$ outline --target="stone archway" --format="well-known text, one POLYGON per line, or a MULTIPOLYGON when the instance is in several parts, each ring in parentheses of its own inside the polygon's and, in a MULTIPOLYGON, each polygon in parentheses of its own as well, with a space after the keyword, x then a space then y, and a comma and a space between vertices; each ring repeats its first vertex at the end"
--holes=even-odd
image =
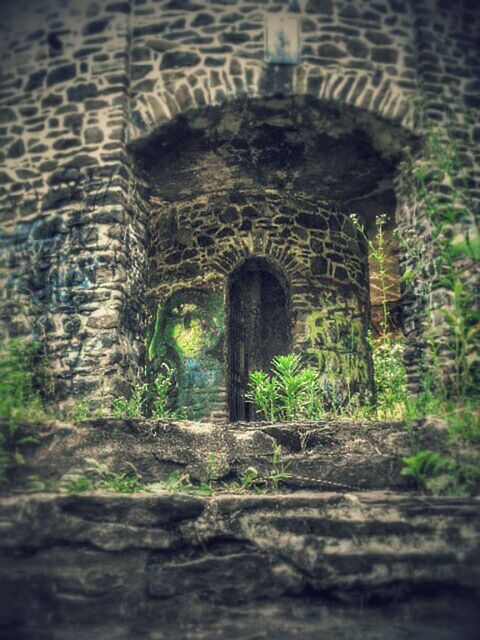
MULTIPOLYGON (((244 262, 262 256, 274 261, 288 277, 291 318, 290 349, 302 354, 307 363, 348 382, 342 385, 344 393, 369 393, 372 369, 366 335, 370 314, 367 250, 364 241, 351 223, 350 214, 357 213, 372 220, 387 207, 393 223, 397 207, 395 177, 403 146, 412 140, 408 133, 364 111, 343 109, 305 97, 277 97, 265 100, 243 100, 214 109, 210 108, 185 113, 132 149, 151 189, 147 206, 149 213, 149 286, 157 300, 168 300, 174 291, 202 290, 215 298, 215 315, 223 310, 223 323, 217 327, 227 337, 230 290, 229 278, 244 262), (343 374, 354 365, 353 379, 343 374)), ((200 419, 249 418, 248 408, 238 409, 243 400, 246 373, 254 368, 267 370, 269 361, 276 353, 268 351, 265 361, 240 367, 241 392, 231 392, 232 373, 229 369, 229 338, 225 337, 224 348, 219 348, 215 363, 215 391, 202 411, 191 414, 200 419)), ((185 407, 189 416, 194 403, 185 407)), ((201 352, 210 355, 208 344, 201 352)))

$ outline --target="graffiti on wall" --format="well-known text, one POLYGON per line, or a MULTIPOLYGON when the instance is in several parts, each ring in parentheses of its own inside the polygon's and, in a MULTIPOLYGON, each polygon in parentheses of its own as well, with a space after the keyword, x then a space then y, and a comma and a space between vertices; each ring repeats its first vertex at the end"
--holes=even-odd
POLYGON ((207 416, 213 407, 219 400, 219 390, 225 387, 224 343, 225 327, 225 308, 223 291, 209 291, 187 288, 173 293, 167 300, 158 304, 154 325, 149 336, 148 355, 151 372, 159 371, 164 362, 174 371, 174 382, 171 402, 176 410, 180 410, 188 418, 197 419, 207 416))
POLYGON ((343 306, 328 306, 310 313, 307 318, 307 338, 304 353, 305 360, 319 371, 322 377, 326 392, 336 404, 352 403, 355 399, 364 400, 368 398, 371 392, 371 373, 370 356, 366 339, 366 328, 363 319, 353 307, 347 305, 343 306))

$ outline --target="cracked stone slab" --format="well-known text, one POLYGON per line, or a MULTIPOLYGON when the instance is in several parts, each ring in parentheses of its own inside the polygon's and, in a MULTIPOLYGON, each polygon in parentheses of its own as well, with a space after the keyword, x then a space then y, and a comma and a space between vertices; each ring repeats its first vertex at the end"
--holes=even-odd
MULTIPOLYGON (((223 424, 182 421, 161 421, 134 419, 121 420, 105 418, 77 424, 59 423, 33 427, 39 443, 26 451, 26 464, 16 470, 12 478, 14 486, 21 486, 31 474, 55 481, 68 471, 82 467, 86 458, 93 458, 108 465, 112 471, 123 472, 132 464, 146 483, 164 480, 174 470, 185 471, 195 480, 207 480, 212 464, 219 480, 238 480, 248 467, 255 467, 260 475, 268 476, 273 467, 273 453, 281 445, 282 460, 290 475, 281 486, 294 489, 308 488, 342 490, 409 488, 408 480, 400 474, 403 458, 411 453, 411 436, 401 423, 358 422, 326 420, 317 422, 288 424, 248 423, 223 424)), ((424 428, 422 437, 427 443, 431 432, 424 428)))

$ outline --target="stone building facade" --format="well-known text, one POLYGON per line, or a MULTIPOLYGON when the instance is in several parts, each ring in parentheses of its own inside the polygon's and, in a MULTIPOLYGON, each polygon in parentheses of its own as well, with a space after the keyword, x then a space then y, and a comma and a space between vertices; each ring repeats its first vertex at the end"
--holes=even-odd
MULTIPOLYGON (((480 128, 474 117, 480 102, 478 34, 480 11, 476 1, 414 0, 40 0, 34 3, 17 0, 1 4, 2 65, 0 75, 1 338, 34 335, 43 342, 56 379, 56 397, 61 403, 84 397, 107 403, 141 377, 146 361, 154 372, 164 360, 175 369, 181 403, 194 418, 246 417, 238 399, 246 367, 268 368, 267 355, 295 350, 321 368, 334 342, 338 379, 344 380, 345 365, 354 373, 347 384, 362 394, 369 386, 371 367, 365 337, 370 311, 367 255, 364 240, 350 221, 354 213, 369 227, 379 213, 388 215, 390 227, 412 233, 417 242, 400 246, 400 269, 414 272, 408 295, 403 294, 403 327, 407 340, 406 356, 412 389, 418 381, 426 304, 445 304, 445 292, 434 284, 438 275, 429 260, 431 232, 427 214, 400 165, 406 148, 421 159, 427 129, 433 125, 454 138, 466 172, 472 214, 453 230, 460 235, 472 230, 480 193, 478 176, 480 128), (299 64, 278 64, 265 61, 265 25, 273 14, 296 18, 300 35, 301 57, 299 64), (428 275, 417 273, 419 249, 428 275)), ((433 180, 430 186, 449 199, 453 186, 433 180)))

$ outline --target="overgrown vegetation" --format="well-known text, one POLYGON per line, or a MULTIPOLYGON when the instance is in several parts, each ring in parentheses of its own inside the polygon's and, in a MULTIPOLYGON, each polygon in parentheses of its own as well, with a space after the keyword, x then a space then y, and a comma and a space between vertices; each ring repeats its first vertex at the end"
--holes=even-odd
POLYGON ((292 476, 288 471, 290 463, 284 461, 281 445, 275 445, 272 455, 272 465, 268 472, 262 475, 255 467, 247 468, 239 481, 219 483, 219 467, 214 453, 210 453, 206 466, 206 478, 201 481, 193 481, 187 471, 173 471, 166 480, 145 484, 137 470, 132 464, 126 463, 127 471, 120 473, 114 472, 105 464, 93 458, 86 458, 81 468, 73 469, 62 476, 59 482, 43 479, 37 475, 28 478, 28 490, 34 492, 63 491, 69 493, 78 493, 104 491, 119 493, 133 493, 139 491, 144 491, 153 493, 164 492, 203 496, 209 496, 216 492, 242 493, 252 491, 258 494, 278 491, 280 484, 292 476))
MULTIPOLYGON (((259 371, 253 372, 250 376, 247 398, 259 409, 263 418, 272 421, 288 421, 302 419, 319 419, 329 416, 374 420, 403 420, 409 400, 406 372, 404 361, 404 337, 393 336, 389 328, 388 304, 391 291, 386 267, 385 216, 379 216, 373 237, 369 237, 356 217, 352 215, 352 222, 367 244, 370 258, 376 266, 381 295, 381 321, 375 335, 371 329, 367 334, 367 340, 371 350, 373 362, 375 394, 375 403, 366 396, 361 403, 357 394, 351 392, 351 386, 347 371, 342 373, 342 377, 347 379, 344 385, 344 393, 339 389, 338 374, 334 366, 329 366, 328 357, 321 375, 315 368, 303 364, 300 357, 294 353, 272 359, 272 374, 259 371)), ((323 324, 339 323, 337 317, 331 312, 320 319, 323 324)), ((333 345, 327 344, 327 352, 333 353, 333 345)), ((322 335, 332 334, 328 326, 322 335)))
POLYGON ((38 441, 25 424, 42 422, 51 417, 45 406, 44 397, 50 392, 51 378, 43 361, 41 350, 37 343, 18 339, 12 339, 0 346, 0 486, 5 480, 8 470, 14 466, 24 463, 24 448, 30 445, 35 445, 38 441))
MULTIPOLYGON (((315 420, 330 416, 378 420, 405 420, 412 433, 414 445, 412 455, 405 458, 403 474, 412 478, 420 486, 433 493, 456 495, 472 491, 480 477, 480 467, 473 456, 463 455, 468 446, 473 450, 480 445, 480 314, 476 308, 468 280, 480 258, 480 237, 462 177, 464 172, 456 145, 435 128, 429 128, 421 160, 408 156, 403 168, 412 198, 426 214, 431 242, 431 255, 425 256, 425 245, 418 242, 415 229, 403 229, 398 238, 411 258, 403 275, 404 285, 425 301, 427 357, 418 394, 413 398, 408 394, 403 338, 390 333, 388 317, 389 287, 386 261, 385 216, 378 216, 374 236, 370 238, 358 220, 352 216, 352 221, 368 246, 370 260, 375 264, 381 295, 381 317, 379 330, 367 334, 374 366, 375 402, 359 401, 350 392, 349 372, 345 371, 347 400, 340 398, 333 367, 326 366, 322 374, 293 353, 272 359, 271 373, 256 371, 251 374, 247 397, 267 421, 315 420), (421 433, 413 427, 428 416, 437 416, 447 421, 448 429, 438 451, 421 447, 421 433)), ((11 466, 24 463, 23 449, 36 443, 34 435, 24 431, 23 423, 43 421, 50 416, 45 407, 49 379, 38 344, 12 339, 2 346, 0 354, 0 483, 11 466)), ((152 382, 134 384, 130 396, 115 398, 110 407, 115 418, 181 418, 183 414, 170 408, 175 385, 173 371, 165 363, 152 382)), ((144 488, 134 468, 121 475, 109 471, 106 466, 90 460, 84 470, 72 472, 62 480, 62 488, 68 491, 110 490, 128 492, 144 488)), ((230 490, 276 491, 280 482, 289 476, 280 449, 274 452, 272 471, 262 477, 254 467, 248 468, 239 482, 230 485, 230 490)), ((175 472, 157 487, 162 490, 210 495, 218 484, 214 455, 210 461, 208 479, 194 484, 186 473, 175 472)), ((77 421, 104 415, 87 400, 80 400, 74 407, 72 417, 77 421)), ((164 357, 167 347, 174 351, 174 346, 162 343, 155 352, 151 342, 151 356, 164 357)), ((321 321, 332 324, 338 321, 333 314, 321 321)), ((186 349, 194 349, 188 332, 186 349)))
POLYGON ((84 468, 73 470, 63 476, 58 485, 58 489, 72 493, 77 493, 93 491, 110 491, 118 493, 131 493, 142 490, 146 487, 141 483, 139 474, 133 465, 126 463, 129 468, 128 471, 121 474, 111 471, 107 465, 91 458, 86 458, 84 468))
POLYGON ((269 421, 291 422, 297 420, 316 420, 328 417, 341 417, 353 419, 378 420, 400 420, 404 418, 405 405, 408 398, 405 368, 403 361, 403 351, 400 343, 376 343, 373 347, 373 359, 377 367, 375 371, 375 382, 377 390, 377 403, 366 403, 362 406, 355 403, 355 398, 342 404, 332 399, 331 393, 335 388, 335 379, 331 382, 310 366, 303 366, 301 357, 295 353, 276 357, 272 361, 272 374, 261 371, 252 372, 249 377, 248 391, 246 396, 260 412, 261 417, 269 421))
POLYGON ((412 476, 419 485, 433 492, 451 495, 468 492, 480 480, 480 467, 478 463, 478 448, 480 441, 480 314, 476 308, 471 286, 480 258, 480 234, 466 186, 466 173, 457 144, 448 129, 442 131, 437 127, 428 127, 422 157, 414 159, 410 154, 403 166, 404 176, 413 197, 425 213, 429 224, 431 255, 427 257, 417 250, 414 230, 404 230, 398 237, 413 258, 404 276, 405 282, 425 303, 426 314, 425 335, 427 347, 420 394, 406 405, 406 418, 423 418, 429 415, 437 415, 447 421, 448 431, 440 451, 422 450, 419 446, 412 457, 405 460, 405 473, 412 476), (466 450, 473 453, 473 461, 464 459, 466 450))
POLYGON ((167 480, 147 486, 152 492, 157 490, 195 495, 209 495, 220 492, 242 493, 252 491, 258 494, 278 491, 280 484, 292 476, 288 471, 290 463, 284 461, 281 445, 275 445, 272 455, 272 465, 267 473, 262 474, 254 467, 247 467, 239 481, 235 481, 219 483, 219 472, 214 452, 210 454, 207 466, 207 478, 201 482, 193 482, 187 472, 172 471, 167 480))
MULTIPOLYGON (((474 307, 474 300, 465 278, 480 258, 480 239, 477 228, 468 209, 467 192, 458 178, 461 168, 455 146, 441 141, 436 129, 430 129, 427 136, 426 150, 421 162, 410 158, 407 170, 413 181, 411 188, 413 195, 424 208, 432 228, 432 256, 436 277, 432 288, 442 289, 446 303, 441 307, 434 305, 428 271, 418 283, 418 274, 428 266, 426 257, 419 253, 415 269, 407 269, 403 277, 406 287, 415 287, 416 293, 425 299, 427 316, 425 331, 429 351, 418 394, 414 397, 409 395, 404 358, 404 338, 390 334, 388 318, 389 287, 387 277, 384 227, 386 218, 379 216, 373 238, 369 238, 355 216, 352 221, 367 242, 370 258, 375 264, 380 286, 382 311, 379 331, 368 335, 373 360, 376 402, 359 405, 353 401, 342 406, 328 401, 328 390, 334 387, 334 382, 325 384, 311 367, 303 367, 298 356, 292 355, 277 357, 272 363, 272 375, 257 371, 251 374, 248 397, 266 420, 286 420, 341 415, 355 419, 404 420, 413 433, 414 450, 412 456, 404 459, 404 474, 413 478, 420 487, 437 494, 456 495, 470 492, 480 480, 480 467, 477 454, 480 443, 480 315, 474 307), (437 416, 447 421, 448 429, 440 451, 421 450, 421 433, 411 427, 428 416, 437 416), (431 188, 432 175, 451 187, 450 199, 443 198, 440 191, 431 188), (466 460, 464 454, 467 447, 475 453, 466 460), (470 222, 470 228, 465 232, 460 229, 470 222)), ((400 241, 408 244, 408 254, 415 256, 415 236, 411 235, 407 238, 400 236, 400 241)))
POLYGON ((264 418, 271 421, 290 421, 304 418, 309 419, 316 419, 324 416, 324 408, 322 403, 323 391, 319 374, 316 370, 310 367, 302 368, 300 357, 295 353, 277 357, 272 360, 272 373, 270 374, 260 371, 251 372, 250 377, 247 397, 262 413, 264 418))
POLYGON ((393 336, 389 328, 389 317, 388 304, 390 297, 392 285, 388 282, 386 240, 385 235, 386 215, 381 215, 376 218, 375 232, 371 238, 367 235, 364 228, 355 216, 350 216, 357 230, 363 237, 368 247, 369 258, 375 266, 380 288, 381 317, 377 335, 374 336, 370 329, 368 333, 368 339, 371 349, 373 363, 374 379, 376 398, 375 404, 364 408, 363 412, 366 417, 387 420, 402 420, 404 416, 404 408, 408 398, 407 379, 404 358, 404 341, 403 336, 393 336))
POLYGON ((118 418, 132 418, 151 417, 155 419, 173 418, 182 419, 184 416, 182 410, 170 410, 168 406, 173 384, 173 371, 168 365, 164 363, 161 370, 156 376, 151 384, 143 383, 138 383, 132 387, 131 393, 129 397, 121 397, 113 400, 111 407, 113 417, 118 418))
POLYGON ((75 422, 82 422, 91 419, 95 419, 104 417, 104 412, 102 408, 94 408, 94 402, 89 400, 77 400, 74 405, 70 413, 70 417, 75 422))
POLYGON ((419 486, 422 486, 434 494, 456 496, 470 493, 475 487, 480 475, 480 465, 460 461, 450 456, 443 455, 436 451, 422 450, 413 456, 403 458, 404 466, 402 474, 413 478, 419 486))

